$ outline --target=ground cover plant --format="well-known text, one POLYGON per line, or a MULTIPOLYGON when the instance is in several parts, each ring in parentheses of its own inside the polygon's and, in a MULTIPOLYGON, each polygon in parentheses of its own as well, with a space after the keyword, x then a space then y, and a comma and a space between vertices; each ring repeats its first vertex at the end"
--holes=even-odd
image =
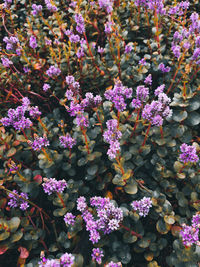
POLYGON ((199 1, 135 0, 90 0, 64 1, 5 0, 0 6, 0 144, 0 248, 2 266, 71 266, 103 266, 110 267, 131 266, 135 267, 148 266, 198 267, 200 260, 199 234, 200 220, 200 148, 199 144, 200 104, 200 32, 199 1))

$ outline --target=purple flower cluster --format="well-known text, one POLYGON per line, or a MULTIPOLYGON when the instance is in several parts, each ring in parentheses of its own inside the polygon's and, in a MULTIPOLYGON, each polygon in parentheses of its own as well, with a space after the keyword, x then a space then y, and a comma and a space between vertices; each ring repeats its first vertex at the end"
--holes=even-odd
POLYGON ((68 100, 73 100, 74 97, 77 97, 78 93, 79 95, 80 86, 79 82, 75 81, 75 78, 74 77, 70 75, 71 76, 66 76, 66 84, 67 84, 69 88, 66 92, 65 96, 66 96, 68 100))
POLYGON ((17 190, 13 190, 13 193, 17 194, 19 197, 15 195, 11 193, 10 192, 8 196, 10 199, 8 203, 8 205, 12 208, 14 208, 19 207, 22 211, 26 210, 29 206, 28 202, 25 200, 24 199, 29 199, 27 194, 22 192, 20 195, 17 190), (21 197, 25 198, 23 199, 21 198, 21 197))
POLYGON ((40 12, 41 12, 43 8, 42 9, 42 5, 39 5, 33 4, 32 7, 33 10, 32 11, 33 16, 35 16, 40 12))
POLYGON ((121 262, 118 262, 116 263, 112 261, 108 263, 108 265, 107 263, 105 267, 122 267, 122 266, 121 262))
POLYGON ((8 112, 8 117, 5 117, 0 120, 1 122, 4 126, 12 126, 17 130, 25 129, 26 128, 30 128, 32 125, 32 121, 31 123, 30 119, 25 117, 25 111, 27 111, 27 106, 26 108, 23 104, 22 106, 20 106, 15 109, 9 109, 8 112))
POLYGON ((105 29, 104 30, 106 34, 110 34, 112 31, 112 27, 110 27, 114 24, 110 21, 109 21, 105 23, 105 29))
POLYGON ((192 226, 190 226, 183 224, 182 227, 183 227, 181 231, 180 232, 180 236, 182 237, 182 241, 185 246, 189 247, 194 244, 195 244, 199 245, 200 241, 199 243, 199 229, 197 229, 192 226))
POLYGON ((37 48, 37 40, 35 36, 31 36, 29 42, 30 47, 34 49, 37 48))
POLYGON ((33 142, 29 140, 27 141, 30 146, 31 146, 33 150, 37 151, 41 150, 42 147, 46 147, 49 146, 49 142, 46 136, 45 135, 42 137, 38 137, 35 133, 35 138, 33 142))
POLYGON ((60 136, 59 138, 61 146, 63 146, 65 148, 71 148, 76 144, 76 140, 75 139, 71 137, 69 133, 67 133, 66 136, 60 136))
POLYGON ((132 45, 129 44, 125 46, 125 54, 130 54, 130 53, 133 49, 132 45))
POLYGON ((196 228, 200 228, 200 213, 199 212, 197 213, 194 215, 193 214, 192 221, 192 227, 196 228))
POLYGON ((143 58, 139 61, 139 65, 145 66, 147 63, 145 58, 143 58))
POLYGON ((71 213, 69 212, 65 214, 64 219, 65 223, 68 225, 72 225, 73 226, 75 222, 75 216, 71 213))
POLYGON ((4 67, 11 67, 9 66, 13 64, 12 60, 11 62, 7 57, 3 57, 1 58, 2 64, 4 67))
POLYGON ((114 88, 106 91, 104 95, 105 97, 105 98, 114 103, 115 107, 118 111, 122 111, 126 109, 126 105, 125 100, 127 98, 131 98, 132 96, 132 88, 128 88, 122 85, 122 83, 120 80, 116 80, 115 83, 114 88))
POLYGON ((179 157, 180 161, 184 162, 185 163, 192 162, 196 162, 200 159, 199 158, 196 153, 196 148, 194 146, 190 146, 184 143, 180 146, 181 153, 182 152, 179 157))
POLYGON ((123 213, 121 209, 114 206, 114 204, 110 202, 109 198, 95 197, 91 197, 90 202, 91 206, 96 208, 96 219, 88 209, 85 197, 79 197, 77 200, 77 209, 82 212, 82 217, 86 224, 86 230, 90 232, 90 240, 93 244, 98 242, 100 239, 100 232, 103 232, 104 234, 108 234, 115 230, 116 230, 120 227, 120 223, 123 219, 123 213))
POLYGON ((43 256, 40 262, 38 262, 39 267, 71 267, 74 263, 75 257, 70 253, 66 253, 64 254, 59 258, 61 259, 47 259, 44 257, 43 256))
POLYGON ((175 6, 171 7, 168 12, 168 14, 172 15, 176 15, 180 16, 184 14, 184 11, 188 9, 190 4, 188 0, 186 1, 182 1, 175 6))
POLYGON ((111 159, 116 158, 117 150, 118 152, 120 148, 120 144, 118 140, 121 138, 122 134, 118 129, 118 121, 115 119, 111 119, 113 120, 108 120, 106 123, 108 130, 104 132, 103 136, 105 141, 110 144, 110 145, 109 149, 107 153, 111 159))
POLYGON ((76 13, 74 19, 75 17, 75 21, 77 25, 76 28, 77 32, 80 32, 78 33, 83 34, 85 32, 84 19, 81 14, 76 13))
POLYGON ((50 85, 46 83, 44 83, 43 87, 43 91, 47 92, 50 87, 50 85))
POLYGON ((52 78, 53 77, 60 75, 61 71, 58 67, 54 66, 50 66, 50 67, 46 72, 47 75, 52 78))
POLYGON ((91 93, 86 93, 85 97, 81 102, 81 106, 85 107, 84 108, 88 107, 89 108, 93 108, 99 105, 102 101, 102 99, 100 95, 97 95, 94 97, 95 96, 91 93))
POLYGON ((144 83, 148 85, 152 85, 152 75, 150 74, 145 78, 144 83))
POLYGON ((161 14, 163 14, 161 15, 166 14, 166 9, 164 7, 163 1, 159 0, 135 0, 134 3, 137 6, 141 6, 147 9, 150 9, 154 11, 156 8, 157 12, 157 13, 161 14))
POLYGON ((3 40, 6 44, 6 49, 9 50, 15 49, 17 44, 19 43, 19 39, 17 37, 13 36, 9 37, 4 37, 3 40))
POLYGON ((170 72, 171 67, 170 69, 170 67, 165 67, 164 63, 160 63, 159 66, 159 70, 160 70, 164 73, 170 72))
POLYGON ((113 2, 115 1, 111 0, 98 0, 98 5, 99 3, 100 8, 105 9, 106 9, 106 10, 108 14, 112 12, 113 8, 113 2))
POLYGON ((132 100, 132 104, 131 102, 132 107, 136 108, 140 108, 142 106, 142 102, 146 102, 148 98, 149 94, 149 88, 148 88, 144 86, 138 86, 136 92, 136 98, 132 100))
POLYGON ((45 0, 45 3, 48 10, 52 12, 56 12, 58 9, 53 3, 53 1, 49 0, 45 0))
POLYGON ((64 179, 62 180, 57 181, 55 178, 43 178, 43 182, 44 181, 42 185, 45 193, 48 193, 46 194, 50 195, 55 192, 57 192, 62 193, 67 186, 68 186, 66 181, 64 179))
POLYGON ((155 91, 155 95, 159 96, 157 101, 153 100, 150 104, 146 104, 142 112, 142 117, 147 120, 153 125, 160 126, 163 124, 163 119, 166 118, 170 118, 172 115, 172 111, 169 107, 171 100, 164 92, 163 94, 164 85, 160 85, 155 91))
POLYGON ((142 197, 144 198, 138 201, 133 201, 131 204, 131 205, 134 210, 134 211, 138 211, 140 216, 146 217, 148 215, 150 207, 152 207, 152 203, 151 198, 147 197, 142 197))
POLYGON ((37 106, 33 107, 30 106, 30 100, 26 97, 25 96, 22 100, 22 106, 19 106, 15 109, 9 109, 8 112, 8 117, 5 117, 0 120, 3 125, 6 126, 12 126, 17 130, 25 129, 26 128, 30 128, 32 125, 32 121, 31 123, 30 119, 25 117, 25 112, 29 112, 29 115, 33 118, 38 118, 41 114, 37 106))
POLYGON ((102 249, 98 248, 93 248, 91 256, 92 256, 92 260, 98 262, 96 263, 101 264, 102 262, 102 257, 104 257, 104 255, 102 249))

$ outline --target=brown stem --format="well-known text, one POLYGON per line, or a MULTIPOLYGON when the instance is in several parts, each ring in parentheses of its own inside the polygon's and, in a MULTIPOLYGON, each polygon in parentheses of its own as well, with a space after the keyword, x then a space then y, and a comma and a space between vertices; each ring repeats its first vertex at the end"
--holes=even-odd
POLYGON ((126 230, 130 232, 131 234, 132 235, 137 237, 141 239, 142 239, 142 236, 129 228, 130 227, 127 227, 122 224, 120 224, 121 227, 126 230))
POLYGON ((142 144, 142 148, 145 144, 149 133, 151 127, 151 123, 150 122, 146 132, 144 140, 142 144))
POLYGON ((60 200, 64 208, 66 208, 66 206, 62 197, 60 193, 58 192, 56 192, 58 197, 59 197, 60 200))
POLYGON ((136 120, 133 131, 132 132, 130 136, 131 139, 135 131, 138 124, 139 117, 140 113, 140 109, 138 109, 137 114, 136 120))
POLYGON ((83 134, 86 146, 87 152, 89 155, 90 153, 87 137, 86 134, 86 130, 82 127, 81 126, 81 130, 83 134))

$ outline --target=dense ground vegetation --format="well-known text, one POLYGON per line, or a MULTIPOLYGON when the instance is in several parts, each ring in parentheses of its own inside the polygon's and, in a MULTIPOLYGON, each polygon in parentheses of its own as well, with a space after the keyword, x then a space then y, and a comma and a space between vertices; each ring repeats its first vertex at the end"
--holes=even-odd
POLYGON ((200 220, 200 176, 199 145, 200 135, 200 19, 199 15, 200 5, 198 0, 185 1, 149 0, 62 0, 58 1, 46 0, 5 0, 0 6, 0 205, 0 250, 2 266, 78 266, 95 266, 118 267, 123 266, 144 267, 172 266, 179 267, 198 267, 200 260, 199 234, 200 220))

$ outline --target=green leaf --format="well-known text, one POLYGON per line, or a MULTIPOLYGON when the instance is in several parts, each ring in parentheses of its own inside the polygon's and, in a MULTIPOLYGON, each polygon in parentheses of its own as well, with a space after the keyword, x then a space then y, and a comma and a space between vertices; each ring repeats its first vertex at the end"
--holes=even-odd
POLYGON ((20 224, 20 218, 18 217, 13 217, 10 221, 6 222, 8 223, 8 226, 11 232, 15 232, 18 228, 20 224))
POLYGON ((7 153, 7 157, 13 157, 11 156, 15 155, 16 151, 17 152, 16 148, 13 147, 10 149, 9 150, 7 153))
POLYGON ((189 115, 187 119, 187 124, 190 126, 194 126, 199 124, 200 122, 200 117, 199 113, 195 112, 191 112, 190 114, 189 112, 189 115))
POLYGON ((137 193, 138 189, 137 183, 133 181, 133 182, 129 184, 124 187, 125 192, 129 194, 133 194, 132 195, 137 193))
POLYGON ((177 122, 180 122, 186 119, 188 114, 186 113, 188 112, 184 111, 175 110, 173 113, 173 120, 177 122))
POLYGON ((9 241, 12 243, 19 241, 22 237, 23 236, 23 232, 20 230, 18 231, 12 235, 9 241))
POLYGON ((10 236, 10 233, 8 232, 4 232, 0 234, 0 241, 2 241, 6 239, 10 236))
POLYGON ((57 209, 53 211, 53 215, 57 217, 61 217, 61 216, 65 215, 66 211, 67 213, 67 208, 63 208, 61 209, 57 209))

